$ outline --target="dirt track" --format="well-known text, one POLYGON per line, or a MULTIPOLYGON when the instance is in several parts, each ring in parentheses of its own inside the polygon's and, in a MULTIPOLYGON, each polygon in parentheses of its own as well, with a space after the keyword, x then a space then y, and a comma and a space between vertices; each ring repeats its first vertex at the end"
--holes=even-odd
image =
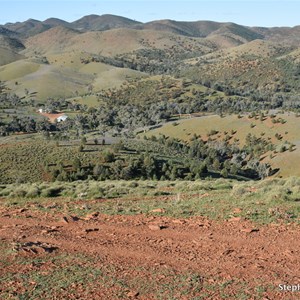
MULTIPOLYGON (((156 270, 160 275, 163 270, 171 270, 177 274, 184 273, 193 273, 202 275, 198 285, 203 287, 194 296, 199 298, 186 297, 180 296, 179 299, 199 299, 204 290, 205 284, 212 284, 220 282, 233 280, 239 284, 245 283, 245 293, 252 299, 251 295, 258 286, 269 286, 270 288, 261 293, 261 299, 300 299, 300 293, 282 292, 278 289, 278 284, 300 284, 300 257, 299 226, 273 225, 257 227, 250 223, 237 218, 224 222, 210 221, 200 217, 188 219, 175 219, 159 216, 112 216, 92 214, 84 219, 62 215, 53 216, 35 212, 3 209, 0 213, 0 241, 11 244, 18 243, 17 255, 30 256, 56 255, 59 253, 82 254, 98 258, 102 265, 113 265, 117 267, 118 275, 127 281, 137 276, 147 278, 149 270, 156 270), (145 270, 138 273, 134 270, 145 270)), ((118 290, 113 286, 108 289, 98 289, 93 292, 93 297, 84 296, 78 291, 76 299, 118 299, 114 295, 118 290)), ((125 298, 150 299, 156 299, 154 294, 137 291, 128 291, 125 298)), ((222 299, 218 291, 212 291, 203 299, 222 299)), ((226 292, 236 296, 235 284, 226 288, 226 292)), ((0 278, 7 271, 4 267, 0 273, 0 278)), ((158 286, 163 278, 156 278, 158 286)))

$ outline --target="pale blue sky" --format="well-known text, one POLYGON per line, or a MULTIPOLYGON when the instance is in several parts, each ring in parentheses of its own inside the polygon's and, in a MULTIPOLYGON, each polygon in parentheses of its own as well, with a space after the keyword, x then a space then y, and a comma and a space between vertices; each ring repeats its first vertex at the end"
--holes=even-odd
POLYGON ((291 26, 300 25, 300 0, 223 0, 159 0, 89 0, 0 0, 0 25, 9 22, 24 21, 30 18, 44 20, 50 17, 55 17, 69 21, 73 21, 80 18, 85 15, 94 14, 112 14, 119 15, 144 22, 161 19, 169 19, 185 21, 208 20, 223 22, 233 22, 244 25, 255 26, 291 26))

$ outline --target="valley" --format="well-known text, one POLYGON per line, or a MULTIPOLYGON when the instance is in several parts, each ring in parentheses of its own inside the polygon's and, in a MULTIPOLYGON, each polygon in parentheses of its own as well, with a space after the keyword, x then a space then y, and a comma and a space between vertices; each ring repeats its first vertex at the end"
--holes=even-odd
POLYGON ((299 232, 300 171, 298 167, 300 160, 300 27, 265 27, 245 26, 230 22, 157 20, 145 23, 119 16, 92 14, 71 22, 52 17, 42 21, 31 19, 25 21, 0 25, 0 298, 8 299, 298 299, 298 293, 285 293, 279 290, 279 284, 296 284, 300 279, 297 236, 299 232))

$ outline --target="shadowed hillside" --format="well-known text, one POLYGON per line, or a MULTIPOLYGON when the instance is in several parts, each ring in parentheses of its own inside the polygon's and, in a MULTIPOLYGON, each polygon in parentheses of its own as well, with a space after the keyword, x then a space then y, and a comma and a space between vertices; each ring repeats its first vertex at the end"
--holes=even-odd
POLYGON ((5 65, 20 59, 25 58, 22 55, 18 54, 13 51, 6 48, 1 48, 0 46, 0 66, 3 65, 5 65))
POLYGON ((31 19, 28 20, 23 22, 11 23, 6 24, 5 27, 10 30, 16 33, 17 33, 24 38, 26 38, 37 34, 49 29, 52 26, 43 23, 43 22, 37 20, 31 19))

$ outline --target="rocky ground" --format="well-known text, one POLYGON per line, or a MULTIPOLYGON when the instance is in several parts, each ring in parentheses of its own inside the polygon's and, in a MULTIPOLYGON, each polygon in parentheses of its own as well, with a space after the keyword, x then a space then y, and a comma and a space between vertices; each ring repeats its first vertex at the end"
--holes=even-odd
POLYGON ((188 299, 299 299, 300 292, 284 292, 279 290, 278 284, 300 284, 300 258, 299 227, 295 225, 256 225, 237 217, 226 221, 212 221, 202 217, 194 217, 186 219, 177 219, 163 216, 163 211, 157 209, 152 216, 140 214, 132 216, 118 215, 112 216, 92 212, 82 218, 58 212, 51 214, 47 212, 0 206, 0 290, 0 299, 188 299))

